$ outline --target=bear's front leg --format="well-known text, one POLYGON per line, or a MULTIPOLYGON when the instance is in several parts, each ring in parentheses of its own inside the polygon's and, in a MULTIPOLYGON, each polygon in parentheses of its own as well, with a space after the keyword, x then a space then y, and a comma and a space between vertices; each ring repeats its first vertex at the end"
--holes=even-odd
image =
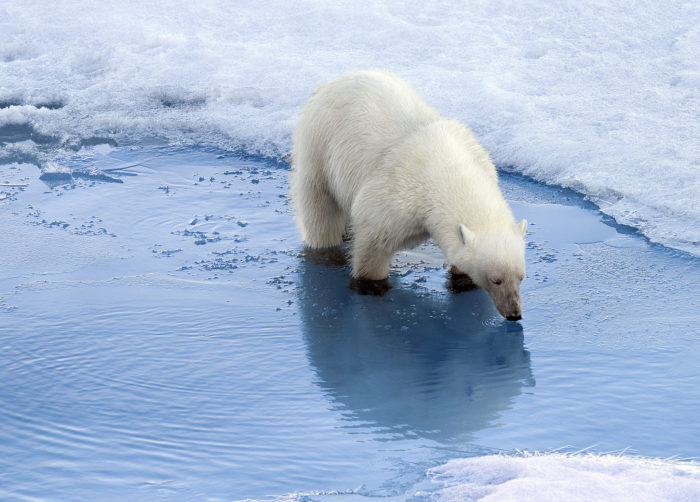
POLYGON ((472 290, 479 289, 479 288, 468 275, 464 273, 454 266, 451 266, 449 273, 449 278, 446 284, 447 289, 455 293, 459 293, 472 290))
POLYGON ((380 248, 372 243, 370 239, 365 238, 356 234, 353 242, 352 263, 352 279, 350 283, 351 290, 364 295, 372 295, 379 296, 384 294, 392 287, 387 279, 389 272, 389 268, 393 253, 380 248))

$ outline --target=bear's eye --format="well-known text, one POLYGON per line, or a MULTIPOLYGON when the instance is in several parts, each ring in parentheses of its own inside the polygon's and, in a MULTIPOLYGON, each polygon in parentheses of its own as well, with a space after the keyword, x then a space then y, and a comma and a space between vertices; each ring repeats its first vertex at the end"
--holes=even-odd
POLYGON ((502 284, 502 280, 500 279, 490 279, 490 283, 491 282, 496 285, 500 285, 502 284))

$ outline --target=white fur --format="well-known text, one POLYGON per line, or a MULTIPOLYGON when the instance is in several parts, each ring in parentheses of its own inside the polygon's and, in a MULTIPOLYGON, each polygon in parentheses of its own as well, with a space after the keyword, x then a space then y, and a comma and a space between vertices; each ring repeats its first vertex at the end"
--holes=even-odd
POLYGON ((302 110, 294 138, 290 193, 302 237, 308 246, 318 248, 340 245, 349 226, 352 234, 352 276, 359 279, 383 279, 387 277, 392 256, 398 249, 415 246, 431 236, 436 240, 449 262, 490 293, 500 313, 509 318, 521 317, 519 286, 525 272, 523 237, 528 223, 524 220, 516 225, 511 211, 500 190, 494 165, 468 129, 458 121, 444 119, 405 82, 395 75, 379 71, 361 71, 346 75, 323 85, 312 94, 302 110))

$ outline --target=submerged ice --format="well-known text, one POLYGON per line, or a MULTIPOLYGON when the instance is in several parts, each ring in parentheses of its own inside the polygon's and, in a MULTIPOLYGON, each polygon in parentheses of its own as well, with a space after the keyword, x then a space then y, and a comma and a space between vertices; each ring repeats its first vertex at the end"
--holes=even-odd
POLYGON ((26 160, 40 164, 55 157, 57 150, 116 140, 122 144, 156 141, 198 143, 283 157, 288 152, 296 111, 316 85, 352 69, 378 67, 399 73, 442 113, 467 122, 500 167, 582 192, 618 221, 635 227, 652 240, 700 254, 700 122, 700 59, 700 7, 696 2, 646 3, 634 6, 604 2, 491 2, 430 6, 417 2, 343 2, 332 5, 315 0, 296 6, 282 1, 173 3, 161 5, 132 1, 96 4, 85 10, 77 0, 50 4, 36 0, 0 5, 0 160, 26 160))

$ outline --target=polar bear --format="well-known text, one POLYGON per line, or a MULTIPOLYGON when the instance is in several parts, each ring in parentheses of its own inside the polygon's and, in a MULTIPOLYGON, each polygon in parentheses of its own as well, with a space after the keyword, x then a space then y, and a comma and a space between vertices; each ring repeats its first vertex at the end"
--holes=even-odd
POLYGON ((457 121, 443 118, 404 81, 395 75, 381 71, 358 71, 340 77, 319 87, 302 108, 293 141, 290 195, 298 227, 306 245, 312 248, 330 248, 341 245, 345 234, 351 234, 352 285, 362 293, 382 294, 390 287, 387 280, 392 257, 397 250, 415 246, 431 237, 436 241, 461 282, 483 288, 490 294, 499 313, 509 320, 521 320, 520 285, 525 275, 524 242, 527 220, 517 223, 499 188, 496 170, 488 155, 465 126, 457 121))

